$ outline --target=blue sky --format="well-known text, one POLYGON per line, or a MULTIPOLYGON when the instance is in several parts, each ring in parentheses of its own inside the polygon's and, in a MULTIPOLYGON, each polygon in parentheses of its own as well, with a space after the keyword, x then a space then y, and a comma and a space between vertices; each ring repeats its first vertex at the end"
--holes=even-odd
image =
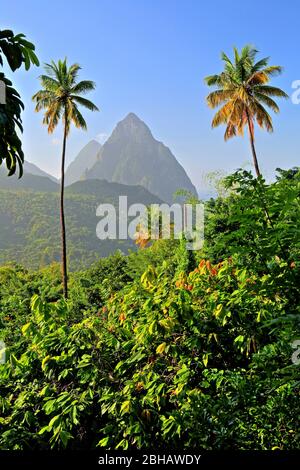
MULTIPOLYGON (((197 188, 203 186, 203 177, 208 171, 219 170, 230 171, 251 161, 248 139, 236 138, 226 144, 223 140, 224 129, 211 130, 212 111, 206 107, 205 98, 208 91, 203 80, 204 76, 221 71, 220 50, 230 53, 233 46, 241 47, 247 43, 254 44, 263 56, 271 56, 271 63, 285 66, 283 75, 274 79, 273 84, 281 87, 290 95, 293 91, 290 84, 300 78, 299 32, 300 28, 300 3, 292 0, 283 3, 267 0, 252 0, 252 2, 224 1, 205 2, 198 0, 72 0, 44 2, 31 0, 0 0, 0 29, 10 28, 17 32, 24 32, 35 45, 41 63, 66 57, 70 63, 77 62, 82 66, 81 78, 95 80, 98 89, 89 97, 102 109, 99 113, 86 112, 88 132, 72 131, 68 145, 68 162, 74 159, 79 150, 92 138, 109 134, 117 122, 130 112, 134 112, 149 125, 155 137, 165 143, 183 165, 197 188)), ((12 78, 26 105, 24 116, 24 147, 26 158, 54 175, 58 175, 61 147, 61 128, 51 137, 41 125, 42 115, 35 113, 31 97, 39 88, 38 76, 43 70, 34 68, 29 72, 17 71, 12 78)), ((280 101, 281 113, 273 118, 275 130, 273 136, 257 131, 257 151, 264 173, 270 177, 277 166, 285 168, 300 164, 298 141, 300 137, 300 105, 295 105, 290 101, 280 101)))

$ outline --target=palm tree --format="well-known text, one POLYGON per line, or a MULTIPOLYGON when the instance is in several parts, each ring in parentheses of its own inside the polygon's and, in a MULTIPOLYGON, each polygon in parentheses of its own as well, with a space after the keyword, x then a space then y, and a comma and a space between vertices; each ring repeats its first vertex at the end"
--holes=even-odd
POLYGON ((261 176, 254 141, 254 123, 257 122, 258 126, 265 129, 269 132, 273 131, 272 119, 265 107, 266 106, 276 113, 279 112, 279 107, 272 97, 279 97, 288 98, 288 96, 283 90, 269 85, 270 78, 282 72, 282 66, 268 66, 269 58, 264 58, 256 62, 255 60, 258 51, 250 46, 245 46, 240 53, 234 47, 234 61, 231 61, 225 53, 222 53, 221 57, 224 63, 224 70, 219 74, 209 76, 204 79, 208 86, 215 86, 218 88, 207 96, 207 103, 212 109, 222 105, 215 115, 212 122, 212 127, 216 127, 222 124, 226 125, 224 139, 227 140, 237 135, 243 135, 244 127, 247 126, 249 135, 254 165, 257 177, 261 176))
POLYGON ((92 111, 97 111, 98 109, 92 102, 81 96, 86 93, 95 89, 95 84, 91 81, 83 81, 77 82, 78 73, 81 68, 78 64, 74 64, 68 67, 66 58, 64 61, 59 60, 57 64, 53 61, 49 64, 45 64, 45 72, 48 74, 39 76, 43 88, 35 94, 32 99, 36 102, 35 111, 45 110, 43 124, 48 125, 48 131, 51 135, 61 120, 63 124, 63 140, 61 166, 60 218, 61 226, 62 252, 62 267, 63 289, 65 298, 68 298, 67 254, 66 245, 66 236, 64 206, 64 194, 66 143, 70 130, 71 122, 78 128, 86 130, 87 126, 85 121, 77 106, 82 106, 92 111))

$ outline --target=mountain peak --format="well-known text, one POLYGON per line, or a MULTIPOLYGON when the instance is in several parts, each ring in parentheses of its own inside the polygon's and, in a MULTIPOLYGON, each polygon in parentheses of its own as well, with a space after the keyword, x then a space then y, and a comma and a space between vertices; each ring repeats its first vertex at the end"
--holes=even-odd
POLYGON ((169 202, 173 202, 173 193, 179 189, 185 189, 196 195, 196 190, 183 168, 179 163, 171 152, 170 149, 154 138, 148 126, 135 114, 131 112, 121 121, 117 125, 110 136, 99 151, 99 156, 95 164, 86 174, 86 179, 97 179, 99 178, 114 182, 131 185, 140 185, 147 189, 164 201, 169 202))
POLYGON ((141 140, 148 139, 153 137, 149 128, 134 112, 130 112, 125 118, 118 123, 111 137, 113 139, 117 139, 121 138, 122 139, 129 136, 137 140, 141 140))
POLYGON ((128 113, 126 117, 122 120, 125 121, 130 121, 139 123, 143 123, 144 124, 143 122, 135 113, 131 112, 129 113, 128 113))

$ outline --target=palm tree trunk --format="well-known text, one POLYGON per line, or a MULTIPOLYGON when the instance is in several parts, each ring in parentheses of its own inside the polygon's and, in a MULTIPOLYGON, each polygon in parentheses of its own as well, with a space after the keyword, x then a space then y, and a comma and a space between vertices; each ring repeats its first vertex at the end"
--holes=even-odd
MULTIPOLYGON (((250 118, 248 113, 246 110, 250 140, 253 158, 254 164, 255 169, 257 177, 261 176, 261 173, 259 167, 255 148, 254 141, 253 129, 251 125, 250 118)), ((266 216, 268 222, 274 231, 274 226, 271 218, 265 201, 263 197, 262 199, 263 209, 264 209, 266 216)), ((281 244, 279 240, 278 242, 279 246, 280 247, 283 259, 287 260, 288 259, 284 249, 281 244)))
POLYGON ((67 300, 68 296, 68 288, 67 265, 67 259, 66 236, 65 220, 64 207, 64 197, 65 175, 65 162, 66 150, 67 130, 66 121, 64 127, 63 148, 62 152, 61 173, 61 180, 60 203, 60 213, 61 235, 61 240, 62 256, 61 260, 62 264, 62 270, 63 290, 64 296, 67 300))
POLYGON ((257 177, 261 176, 261 173, 259 168, 258 161, 256 153, 256 151, 254 143, 254 138, 253 129, 251 125, 250 118, 248 112, 247 113, 247 118, 249 134, 251 147, 254 165, 257 177))

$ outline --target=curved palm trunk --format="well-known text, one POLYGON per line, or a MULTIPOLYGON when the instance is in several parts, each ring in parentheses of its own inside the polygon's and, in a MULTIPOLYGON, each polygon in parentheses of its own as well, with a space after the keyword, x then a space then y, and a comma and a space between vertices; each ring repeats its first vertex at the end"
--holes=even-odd
POLYGON ((251 147, 254 165, 257 177, 261 176, 261 173, 259 168, 258 161, 256 153, 256 151, 254 143, 254 139, 253 128, 251 124, 250 118, 248 112, 247 114, 247 119, 249 134, 251 147))
POLYGON ((67 300, 68 296, 68 288, 67 265, 67 260, 66 237, 65 221, 64 206, 64 196, 65 174, 65 161, 66 149, 67 131, 66 122, 64 126, 63 148, 62 152, 61 173, 61 180, 60 203, 60 221, 61 227, 62 259, 61 257, 62 265, 62 270, 63 290, 64 296, 67 300))

